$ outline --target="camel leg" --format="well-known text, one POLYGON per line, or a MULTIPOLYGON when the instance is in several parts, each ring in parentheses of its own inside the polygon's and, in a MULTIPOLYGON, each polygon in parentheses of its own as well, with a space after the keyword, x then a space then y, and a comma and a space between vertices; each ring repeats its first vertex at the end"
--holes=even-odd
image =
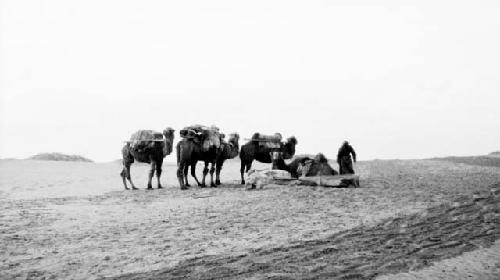
POLYGON ((246 171, 245 171, 247 174, 252 167, 252 162, 250 162, 246 164, 246 171))
POLYGON ((183 190, 187 189, 186 185, 184 183, 184 171, 183 173, 186 164, 185 162, 181 162, 178 164, 177 175, 178 179, 181 190, 183 190))
POLYGON ((213 162, 211 163, 210 174, 211 183, 210 186, 213 187, 217 187, 217 186, 214 182, 214 175, 216 167, 215 166, 215 162, 213 162))
POLYGON ((183 177, 185 181, 185 185, 186 187, 190 187, 190 185, 188 181, 188 175, 189 165, 186 165, 183 170, 183 177))
POLYGON ((156 169, 157 185, 158 189, 161 189, 162 187, 160 180, 160 177, 162 173, 162 160, 156 163, 156 169))
POLYGON ((148 176, 148 180, 147 189, 152 189, 152 178, 154 174, 156 167, 156 162, 154 161, 152 161, 150 166, 150 170, 148 176))
POLYGON ((216 164, 216 179, 215 184, 217 185, 221 185, 220 178, 220 174, 223 164, 223 162, 218 162, 220 163, 216 164))
POLYGON ((241 184, 244 185, 245 183, 244 175, 245 167, 246 165, 244 161, 242 159, 241 164, 240 170, 241 178, 241 184))
POLYGON ((201 187, 206 187, 205 181, 206 183, 206 177, 209 172, 208 166, 208 162, 205 162, 205 165, 203 171, 203 175, 202 180, 201 187))
POLYGON ((127 174, 125 166, 124 166, 120 174, 120 175, 122 178, 123 184, 125 189, 128 190, 129 190, 129 189, 126 182, 126 174, 127 174))
POLYGON ((193 163, 191 166, 191 175, 195 180, 198 186, 202 186, 202 185, 199 181, 196 175, 196 163, 193 163))
POLYGON ((130 184, 132 189, 135 190, 139 189, 137 188, 136 188, 132 181, 131 176, 130 170, 131 164, 128 164, 128 162, 125 166, 124 170, 125 172, 126 177, 128 180, 130 184))

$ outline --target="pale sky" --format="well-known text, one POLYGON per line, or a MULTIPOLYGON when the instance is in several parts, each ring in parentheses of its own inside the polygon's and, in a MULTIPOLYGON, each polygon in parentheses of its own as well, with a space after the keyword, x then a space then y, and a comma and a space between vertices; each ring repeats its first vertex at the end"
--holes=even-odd
MULTIPOLYGON (((361 160, 395 158, 421 158, 449 155, 479 155, 500 149, 500 1, 361 0, 329 1, 234 1, 186 1, 24 0, 0 1, 0 158, 23 158, 41 152, 58 152, 83 155, 97 161, 108 161, 120 158, 121 143, 138 129, 161 130, 169 125, 177 130, 194 123, 219 126, 224 133, 237 132, 246 139, 256 132, 269 133, 280 132, 286 137, 295 135, 298 139, 297 153, 322 153, 334 158, 341 142, 346 139, 352 143, 361 160)), ((167 160, 176 160, 173 153, 167 160)))

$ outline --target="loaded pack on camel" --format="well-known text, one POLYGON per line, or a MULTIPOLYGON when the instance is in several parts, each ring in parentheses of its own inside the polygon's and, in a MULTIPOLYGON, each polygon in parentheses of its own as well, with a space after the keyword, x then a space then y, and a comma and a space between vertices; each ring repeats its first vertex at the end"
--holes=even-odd
POLYGON ((217 127, 213 126, 209 127, 200 125, 193 125, 184 128, 179 132, 182 139, 177 145, 177 164, 178 166, 177 175, 181 189, 187 189, 189 186, 187 179, 187 174, 189 166, 191 166, 191 173, 197 182, 199 186, 205 187, 206 176, 210 171, 211 179, 211 186, 214 187, 216 186, 213 180, 213 175, 215 171, 216 167, 217 156, 221 147, 222 139, 222 135, 217 127), (195 173, 195 169, 197 161, 203 161, 205 164, 202 181, 201 184, 196 177, 195 173), (210 170, 208 168, 208 164, 212 164, 210 170))
POLYGON ((138 152, 144 152, 145 150, 149 148, 153 148, 156 143, 162 143, 164 139, 163 140, 163 135, 162 133, 151 130, 139 130, 131 135, 130 140, 125 142, 130 144, 131 149, 132 149, 138 152))
POLYGON ((206 148, 213 146, 219 148, 221 141, 221 134, 218 127, 214 126, 209 127, 201 125, 193 125, 184 128, 180 130, 180 137, 184 139, 191 140, 198 144, 202 145, 206 148))
POLYGON ((251 141, 257 144, 258 146, 270 149, 279 149, 281 146, 282 136, 280 133, 276 133, 272 135, 266 135, 258 133, 254 133, 251 139, 251 141))
POLYGON ((173 147, 174 133, 176 131, 168 126, 162 133, 151 130, 140 130, 131 135, 129 142, 127 141, 122 149, 123 169, 120 174, 122 178, 125 189, 128 189, 126 181, 127 178, 133 189, 137 189, 132 181, 130 173, 130 167, 134 161, 151 164, 151 168, 149 173, 147 189, 152 189, 152 178, 155 172, 157 177, 158 188, 162 188, 160 181, 162 170, 163 159, 172 152, 173 147))
POLYGON ((241 165, 240 169, 241 179, 241 184, 245 184, 244 173, 249 171, 251 168, 253 160, 256 160, 263 163, 272 163, 271 152, 282 152, 283 158, 288 159, 292 158, 295 154, 295 147, 298 142, 296 138, 292 136, 283 141, 280 133, 276 133, 273 135, 266 135, 259 133, 255 133, 246 144, 242 145, 240 153, 241 165))

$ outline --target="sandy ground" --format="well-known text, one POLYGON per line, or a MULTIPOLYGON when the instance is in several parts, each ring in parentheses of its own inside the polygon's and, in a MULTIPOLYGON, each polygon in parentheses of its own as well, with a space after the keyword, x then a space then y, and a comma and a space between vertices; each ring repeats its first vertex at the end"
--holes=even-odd
POLYGON ((420 280, 435 279, 446 280, 469 279, 498 280, 499 278, 500 262, 500 241, 498 240, 490 247, 467 252, 460 256, 453 258, 447 259, 437 262, 430 267, 415 271, 382 276, 376 279, 381 280, 411 280, 416 279, 420 280))
MULTIPOLYGON (((166 189, 124 191, 118 174, 122 167, 117 163, 104 164, 10 160, 1 160, 0 168, 0 277, 6 279, 96 279, 104 277, 132 278, 179 277, 216 279, 236 277, 234 271, 223 265, 232 262, 244 273, 244 278, 265 279, 309 278, 340 279, 351 274, 331 274, 336 265, 314 265, 313 270, 303 270, 308 260, 289 257, 318 253, 308 261, 320 264, 322 259, 353 265, 350 270, 353 277, 389 279, 425 279, 428 274, 437 279, 466 278, 470 274, 477 279, 500 275, 498 263, 488 263, 489 255, 498 260, 499 245, 493 241, 498 240, 500 203, 493 197, 471 202, 474 192, 488 193, 492 185, 500 181, 500 168, 439 161, 372 161, 359 163, 356 168, 361 177, 362 189, 332 189, 313 187, 269 185, 262 190, 250 191, 239 185, 239 165, 237 161, 227 163, 222 175, 223 186, 216 189, 193 188, 187 191, 180 191, 175 178, 175 166, 165 164, 162 182, 166 189), (423 257, 416 252, 408 258, 412 263, 394 265, 380 254, 367 254, 371 257, 342 259, 346 255, 330 248, 340 246, 354 255, 359 255, 350 240, 357 240, 372 252, 387 250, 394 258, 402 252, 395 249, 413 248, 412 244, 398 243, 388 249, 382 238, 389 240, 414 240, 417 247, 427 243, 421 238, 430 238, 437 247, 434 255, 423 257), (399 239, 391 235, 394 230, 400 231, 400 220, 414 222, 417 226, 399 239), (461 231, 460 243, 444 246, 452 249, 442 250, 446 241, 437 238, 461 231), (476 260, 467 271, 453 270, 453 263, 459 267, 464 258, 476 260), (278 263, 289 264, 289 270, 279 270, 265 264, 278 263), (365 265, 381 263, 390 267, 381 270, 365 265), (432 224, 448 226, 444 232, 433 228, 432 224), (301 250, 282 253, 283 248, 295 248, 301 250), (371 235, 373 243, 361 243, 371 235), (469 225, 475 230, 458 230, 469 225), (199 269, 209 273, 196 274, 199 269)), ((145 188, 147 166, 135 165, 131 171, 136 185, 145 188)))

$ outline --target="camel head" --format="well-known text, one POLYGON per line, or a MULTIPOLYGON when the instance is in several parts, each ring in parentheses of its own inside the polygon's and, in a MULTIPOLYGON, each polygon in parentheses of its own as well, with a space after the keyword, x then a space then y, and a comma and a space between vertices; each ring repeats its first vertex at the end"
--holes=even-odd
POLYGON ((295 136, 290 136, 292 137, 287 138, 287 143, 290 143, 292 145, 297 145, 298 143, 298 142, 295 136))
POLYGON ((292 158, 295 154, 295 147, 298 143, 297 139, 293 136, 290 137, 286 139, 288 140, 285 143, 282 147, 283 157, 284 159, 288 159, 292 158))
POLYGON ((229 134, 229 136, 228 143, 234 147, 238 147, 239 145, 239 139, 240 137, 238 133, 233 133, 229 134))
POLYGON ((167 128, 163 130, 164 140, 163 151, 163 155, 166 156, 170 154, 172 152, 173 148, 174 134, 175 130, 173 128, 169 127, 167 127, 167 128))
POLYGON ((168 127, 163 130, 163 135, 168 139, 172 138, 173 140, 175 129, 171 128, 172 127, 168 127))
POLYGON ((229 159, 235 158, 239 153, 239 135, 236 133, 230 133, 227 142, 224 141, 221 150, 222 153, 224 158, 229 159))

